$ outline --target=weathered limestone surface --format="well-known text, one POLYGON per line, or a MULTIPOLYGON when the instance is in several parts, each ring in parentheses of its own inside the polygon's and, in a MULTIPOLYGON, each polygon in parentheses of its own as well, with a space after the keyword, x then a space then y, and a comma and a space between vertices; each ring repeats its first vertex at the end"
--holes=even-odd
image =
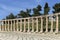
POLYGON ((0 32, 0 40, 60 40, 60 34, 54 35, 56 34, 44 34, 32 33, 23 33, 11 32, 0 32))

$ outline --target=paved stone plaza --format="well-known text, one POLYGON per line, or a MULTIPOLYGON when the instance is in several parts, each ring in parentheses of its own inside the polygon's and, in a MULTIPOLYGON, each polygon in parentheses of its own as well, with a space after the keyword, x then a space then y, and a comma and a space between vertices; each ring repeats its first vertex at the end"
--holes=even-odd
POLYGON ((0 40, 60 40, 60 34, 45 34, 41 33, 43 34, 35 33, 24 33, 12 32, 1 32, 0 35, 0 40))

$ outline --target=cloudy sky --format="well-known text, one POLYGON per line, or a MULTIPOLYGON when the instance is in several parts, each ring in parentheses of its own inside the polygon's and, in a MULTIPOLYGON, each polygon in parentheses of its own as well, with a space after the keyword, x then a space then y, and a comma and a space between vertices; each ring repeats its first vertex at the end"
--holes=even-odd
MULTIPOLYGON (((39 3, 41 6, 44 7, 45 3, 48 2, 49 6, 50 6, 51 10, 50 10, 50 13, 53 13, 51 12, 53 9, 52 9, 52 6, 54 6, 55 3, 60 3, 60 0, 0 0, 0 19, 2 19, 5 18, 6 16, 9 15, 10 13, 14 13, 14 15, 18 14, 20 10, 25 10, 26 8, 31 8, 32 9, 33 7, 36 7, 39 3)), ((43 9, 43 8, 42 8, 43 9)), ((42 11, 43 11, 43 10, 42 11)))

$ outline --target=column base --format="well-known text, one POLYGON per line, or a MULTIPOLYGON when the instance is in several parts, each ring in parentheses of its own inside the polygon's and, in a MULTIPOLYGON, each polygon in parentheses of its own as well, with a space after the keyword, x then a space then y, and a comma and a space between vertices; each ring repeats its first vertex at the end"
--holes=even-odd
POLYGON ((22 32, 22 30, 19 31, 22 32))
POLYGON ((43 33, 43 31, 38 32, 41 33, 43 33))
POLYGON ((34 32, 34 30, 30 31, 33 32, 34 32))
POLYGON ((15 31, 15 30, 16 29, 12 30, 15 31))
POLYGON ((26 31, 29 32, 30 32, 30 30, 26 31))
POLYGON ((34 31, 37 32, 39 31, 34 31))
POLYGON ((48 31, 45 31, 46 34, 48 31))
POLYGON ((25 30, 22 32, 27 32, 25 30))
POLYGON ((53 31, 50 31, 50 33, 53 33, 53 31))
POLYGON ((55 31, 55 33, 58 33, 58 31, 55 31))
POLYGON ((18 29, 17 31, 19 31, 18 29))

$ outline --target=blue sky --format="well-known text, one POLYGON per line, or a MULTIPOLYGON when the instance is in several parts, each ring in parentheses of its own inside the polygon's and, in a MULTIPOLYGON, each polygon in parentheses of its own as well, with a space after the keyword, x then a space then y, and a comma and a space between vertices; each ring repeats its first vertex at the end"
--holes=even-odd
MULTIPOLYGON (((53 11, 52 6, 54 6, 55 3, 60 3, 60 0, 0 0, 0 19, 3 19, 4 18, 11 13, 14 13, 12 14, 17 15, 20 11, 21 10, 25 10, 27 8, 31 8, 31 9, 35 7, 39 4, 43 7, 41 8, 43 9, 44 6, 47 1, 51 9, 50 12, 51 14, 52 12, 51 13, 52 9, 53 11)), ((43 11, 44 10, 42 10, 42 11, 43 11)))

